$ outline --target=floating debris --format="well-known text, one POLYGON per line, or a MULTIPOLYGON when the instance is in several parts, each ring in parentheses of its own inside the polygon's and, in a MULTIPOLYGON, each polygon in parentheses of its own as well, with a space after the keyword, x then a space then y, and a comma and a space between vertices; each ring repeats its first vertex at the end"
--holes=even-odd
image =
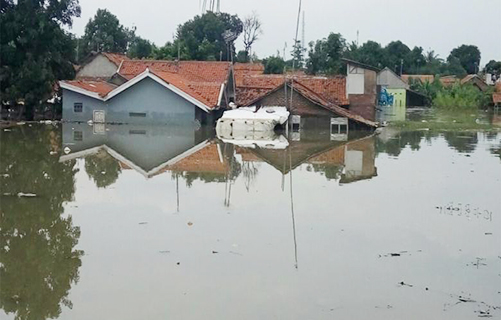
POLYGON ((71 151, 72 150, 68 147, 65 147, 63 150, 65 154, 69 154, 71 151))
POLYGON ((140 222, 137 224, 142 225, 146 224, 149 222, 140 222))
POLYGON ((20 192, 16 195, 19 197, 35 197, 38 195, 31 193, 26 193, 20 192))
POLYGON ((57 151, 50 151, 49 153, 50 155, 54 155, 57 154, 57 151))
POLYGON ((164 254, 166 253, 170 253, 170 251, 166 250, 163 250, 161 251, 158 252, 164 254))
POLYGON ((7 132, 13 131, 10 129, 5 129, 2 131, 7 132))
POLYGON ((187 224, 188 226, 192 226, 194 224, 192 222, 188 222, 187 224))
POLYGON ((217 254, 218 252, 219 251, 214 251, 213 249, 212 254, 217 254))

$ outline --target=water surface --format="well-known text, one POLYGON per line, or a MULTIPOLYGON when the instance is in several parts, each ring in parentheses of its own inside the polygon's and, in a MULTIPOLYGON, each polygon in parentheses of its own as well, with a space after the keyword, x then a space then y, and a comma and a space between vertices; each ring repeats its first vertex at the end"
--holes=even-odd
POLYGON ((303 131, 259 145, 242 145, 221 141, 209 129, 185 127, 92 126, 67 123, 56 125, 25 124, 1 131, 0 274, 0 319, 404 319, 469 319, 481 317, 501 318, 501 133, 473 132, 401 131, 389 128, 378 135, 352 131, 345 138, 324 132, 303 131))

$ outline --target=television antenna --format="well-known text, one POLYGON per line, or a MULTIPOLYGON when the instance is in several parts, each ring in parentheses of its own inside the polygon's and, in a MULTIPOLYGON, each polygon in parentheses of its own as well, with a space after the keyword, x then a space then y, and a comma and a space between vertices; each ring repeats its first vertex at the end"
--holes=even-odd
POLYGON ((226 30, 222 35, 224 41, 225 41, 227 48, 227 59, 229 59, 231 61, 233 61, 232 53, 232 49, 230 53, 230 45, 238 38, 238 34, 230 30, 226 30), (230 58, 230 54, 231 54, 231 59, 228 58, 230 58))
POLYGON ((202 0, 202 2, 199 1, 199 5, 201 4, 202 13, 204 13, 208 11, 219 13, 220 11, 220 0, 202 0))

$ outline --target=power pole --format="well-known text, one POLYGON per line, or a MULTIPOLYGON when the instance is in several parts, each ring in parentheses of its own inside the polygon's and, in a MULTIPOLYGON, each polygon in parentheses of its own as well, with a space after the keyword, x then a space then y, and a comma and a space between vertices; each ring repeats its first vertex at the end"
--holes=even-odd
POLYGON ((306 49, 305 34, 305 12, 303 9, 302 26, 302 48, 306 49))

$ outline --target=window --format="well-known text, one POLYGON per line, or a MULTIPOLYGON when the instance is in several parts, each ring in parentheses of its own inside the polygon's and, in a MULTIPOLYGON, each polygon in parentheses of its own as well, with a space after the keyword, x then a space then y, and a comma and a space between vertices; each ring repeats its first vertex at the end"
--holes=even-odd
POLYGON ((83 132, 81 131, 74 131, 73 134, 73 140, 76 141, 83 141, 83 132))
POLYGON ((146 130, 129 130, 129 134, 132 135, 144 135, 146 134, 146 130))
POLYGON ((75 103, 74 104, 74 111, 75 113, 79 113, 83 112, 83 104, 79 102, 75 103))
POLYGON ((129 115, 131 117, 146 117, 146 113, 140 113, 134 112, 130 112, 129 115))

